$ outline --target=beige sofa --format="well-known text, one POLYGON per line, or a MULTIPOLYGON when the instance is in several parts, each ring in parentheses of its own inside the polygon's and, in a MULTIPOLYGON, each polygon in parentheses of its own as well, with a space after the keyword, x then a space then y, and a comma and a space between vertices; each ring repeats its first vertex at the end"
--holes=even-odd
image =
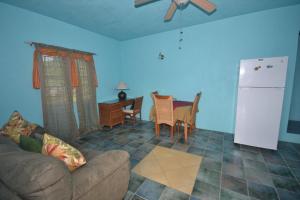
POLYGON ((104 200, 121 200, 127 192, 130 174, 129 159, 128 152, 115 150, 102 153, 95 151, 91 151, 83 153, 87 160, 87 164, 70 173, 63 162, 50 156, 45 156, 41 154, 28 152, 21 149, 13 142, 6 137, 0 136, 0 200, 18 200, 22 199, 31 200, 104 200))

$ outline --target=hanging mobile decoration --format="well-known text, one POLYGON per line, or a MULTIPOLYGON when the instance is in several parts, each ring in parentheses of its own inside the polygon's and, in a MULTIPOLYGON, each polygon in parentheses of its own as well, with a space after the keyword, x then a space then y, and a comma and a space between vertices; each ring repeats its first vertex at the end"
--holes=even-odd
POLYGON ((179 40, 179 45, 178 49, 181 50, 182 49, 183 35, 183 31, 184 30, 180 29, 179 40))
POLYGON ((178 49, 180 50, 182 49, 183 35, 183 30, 181 24, 182 26, 181 20, 182 22, 182 11, 184 4, 182 4, 184 3, 180 4, 179 9, 180 10, 180 14, 179 23, 181 27, 179 31, 179 37, 178 44, 179 42, 178 49))

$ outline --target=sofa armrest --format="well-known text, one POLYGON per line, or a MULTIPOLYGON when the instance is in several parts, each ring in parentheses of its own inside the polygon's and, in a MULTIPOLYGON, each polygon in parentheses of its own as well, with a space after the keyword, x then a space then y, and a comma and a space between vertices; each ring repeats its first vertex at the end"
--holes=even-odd
POLYGON ((2 183, 11 191, 19 196, 23 199, 32 199, 36 200, 41 199, 53 200, 68 199, 72 199, 72 188, 71 177, 70 173, 64 163, 54 158, 49 156, 45 156, 41 154, 28 152, 22 150, 14 152, 10 151, 4 153, 2 148, 2 152, 0 152, 0 158, 1 162, 0 169, 0 178, 2 183))
MULTIPOLYGON (((78 169, 72 173, 73 182, 74 186, 73 192, 73 199, 80 199, 88 193, 93 193, 98 190, 100 191, 99 185, 111 176, 118 170, 125 167, 128 171, 128 177, 129 175, 129 155, 126 151, 118 150, 109 151, 102 153, 103 152, 91 151, 85 155, 87 159, 87 164, 78 169)), ((122 177, 125 179, 127 177, 122 177)))

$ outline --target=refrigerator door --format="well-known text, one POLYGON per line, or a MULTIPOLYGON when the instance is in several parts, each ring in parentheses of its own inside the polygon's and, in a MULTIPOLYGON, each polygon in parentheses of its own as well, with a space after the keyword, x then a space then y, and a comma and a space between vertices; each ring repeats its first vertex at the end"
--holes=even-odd
POLYGON ((283 98, 284 92, 284 88, 239 88, 238 93, 238 98, 236 120, 235 135, 234 142, 242 144, 270 149, 277 149, 282 107, 283 98))
POLYGON ((247 60, 241 60, 240 65, 239 87, 285 87, 286 72, 287 70, 288 57, 278 57, 274 58, 253 59, 247 60))

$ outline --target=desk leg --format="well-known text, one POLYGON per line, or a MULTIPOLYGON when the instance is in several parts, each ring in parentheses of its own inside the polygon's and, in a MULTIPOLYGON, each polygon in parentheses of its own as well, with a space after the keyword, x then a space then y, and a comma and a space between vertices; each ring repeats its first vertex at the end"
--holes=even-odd
POLYGON ((188 130, 188 126, 187 122, 184 122, 184 135, 185 143, 187 143, 187 136, 188 130))

